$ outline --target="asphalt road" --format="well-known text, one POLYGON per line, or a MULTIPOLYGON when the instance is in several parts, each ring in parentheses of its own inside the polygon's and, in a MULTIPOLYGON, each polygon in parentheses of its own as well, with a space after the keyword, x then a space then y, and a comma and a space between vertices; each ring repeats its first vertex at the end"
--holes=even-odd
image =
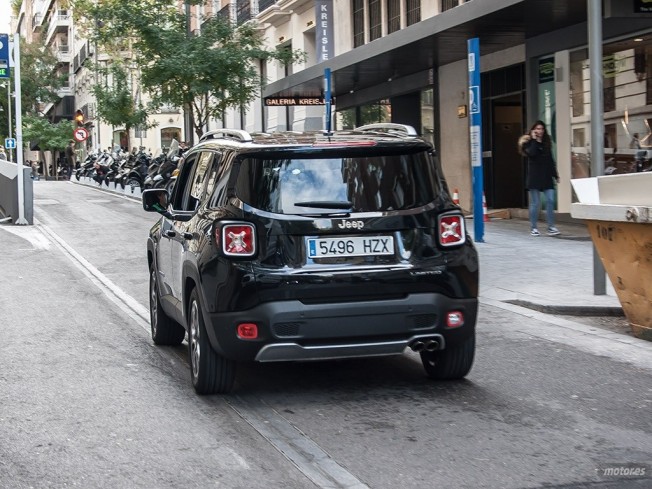
POLYGON ((548 321, 515 313, 513 307, 481 304, 476 363, 466 381, 434 383, 426 378, 416 354, 377 359, 306 363, 250 364, 240 366, 232 395, 198 397, 190 385, 186 347, 164 348, 153 346, 148 330, 145 238, 157 216, 143 212, 140 203, 65 182, 38 182, 34 185, 37 226, 0 228, 0 315, 3 340, 0 344, 0 488, 113 487, 174 488, 178 487, 271 488, 347 487, 398 488, 651 487, 652 478, 652 363, 643 359, 628 363, 600 353, 606 339, 587 334, 566 344, 548 321))

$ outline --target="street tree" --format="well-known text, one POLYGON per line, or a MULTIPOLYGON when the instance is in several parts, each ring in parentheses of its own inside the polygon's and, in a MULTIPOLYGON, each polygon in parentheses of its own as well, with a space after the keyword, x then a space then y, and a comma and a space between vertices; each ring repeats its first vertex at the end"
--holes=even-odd
POLYGON ((134 60, 140 71, 140 83, 155 108, 164 104, 183 108, 189 112, 194 132, 200 137, 210 118, 221 118, 228 108, 244 110, 260 93, 263 82, 256 64, 261 61, 276 60, 284 64, 296 62, 305 58, 305 53, 297 50, 267 48, 254 23, 235 24, 218 15, 203 19, 199 35, 191 34, 188 27, 188 19, 175 0, 145 0, 137 2, 130 0, 75 0, 73 4, 81 26, 85 23, 92 38, 107 52, 128 44, 133 51, 134 60))
MULTIPOLYGON (((119 63, 112 63, 103 73, 102 79, 107 80, 107 83, 97 84, 92 87, 92 91, 96 99, 96 114, 97 118, 113 126, 124 126, 128 137, 131 127, 138 126, 144 129, 153 126, 148 121, 148 112, 141 102, 138 94, 132 94, 131 86, 126 67, 119 63)), ((131 142, 127 141, 127 149, 131 142)))
MULTIPOLYGON (((23 139, 38 145, 40 156, 40 161, 49 161, 43 157, 46 151, 50 153, 53 164, 53 173, 57 174, 57 152, 63 152, 70 141, 74 129, 74 125, 73 121, 67 120, 61 120, 57 123, 53 123, 42 117, 31 115, 27 115, 23 120, 23 139)), ((45 164, 44 175, 49 176, 49 170, 45 164)))
MULTIPOLYGON (((21 102, 23 114, 35 116, 43 115, 43 110, 50 104, 55 103, 61 99, 57 92, 61 87, 67 84, 67 75, 62 75, 57 72, 57 59, 38 42, 28 43, 22 38, 20 42, 21 56, 21 102)), ((10 78, 5 80, 0 89, 0 105, 2 109, 0 113, 0 134, 4 134, 10 123, 15 128, 15 120, 14 99, 9 97, 7 91, 14 93, 15 81, 14 74, 16 70, 12 69, 10 78), (12 122, 8 120, 10 110, 9 105, 11 100, 12 122)), ((51 122, 55 122, 52 117, 51 122)))

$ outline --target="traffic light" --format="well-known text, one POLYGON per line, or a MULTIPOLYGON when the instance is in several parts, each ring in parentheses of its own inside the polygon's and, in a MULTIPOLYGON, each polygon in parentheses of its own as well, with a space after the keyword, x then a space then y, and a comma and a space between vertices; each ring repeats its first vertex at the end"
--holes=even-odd
POLYGON ((74 118, 76 123, 76 126, 79 127, 83 127, 84 125, 84 115, 82 111, 81 110, 77 110, 74 118))

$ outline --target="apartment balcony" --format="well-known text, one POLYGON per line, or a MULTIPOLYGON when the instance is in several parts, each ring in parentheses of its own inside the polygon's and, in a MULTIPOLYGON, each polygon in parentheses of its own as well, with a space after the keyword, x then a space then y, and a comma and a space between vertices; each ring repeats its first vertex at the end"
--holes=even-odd
POLYGON ((288 18, 294 13, 309 5, 314 5, 314 0, 259 0, 258 5, 258 12, 256 15, 256 19, 262 24, 266 24, 268 23, 276 27, 288 21, 288 18))
POLYGON ((67 10, 57 10, 50 19, 49 24, 48 30, 46 35, 44 44, 49 45, 56 33, 68 33, 72 25, 72 17, 67 10))
POLYGON ((42 13, 37 13, 33 15, 32 20, 32 29, 34 33, 36 33, 40 32, 43 25, 43 17, 42 13))
POLYGON ((56 56, 59 63, 72 63, 72 55, 69 46, 66 44, 60 44, 55 47, 54 53, 56 56))

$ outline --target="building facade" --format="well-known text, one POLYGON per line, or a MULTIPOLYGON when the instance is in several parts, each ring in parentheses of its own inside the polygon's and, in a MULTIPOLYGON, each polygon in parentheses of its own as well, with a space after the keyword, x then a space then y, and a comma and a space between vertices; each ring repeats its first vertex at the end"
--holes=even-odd
MULTIPOLYGON (((205 130, 230 126, 250 131, 317 130, 325 128, 324 105, 285 103, 294 100, 324 101, 324 73, 329 68, 334 106, 333 127, 348 128, 366 123, 386 121, 409 124, 436 146, 449 187, 458 189, 462 208, 472 209, 472 175, 470 159, 467 40, 478 37, 480 49, 483 168, 486 198, 489 208, 527 208, 524 159, 518 154, 516 141, 536 119, 545 121, 553 138, 560 177, 557 195, 557 211, 567 213, 573 200, 570 179, 589 175, 591 156, 587 0, 210 0, 201 6, 178 5, 188 14, 193 35, 200 35, 204 18, 221 14, 236 23, 255 22, 268 48, 304 50, 306 61, 288 66, 275 62, 257 62, 264 83, 259 97, 242 110, 230 110, 223 119, 210 121, 205 130)), ((603 0, 603 55, 605 173, 635 172, 643 150, 648 166, 652 139, 652 0, 603 0)), ((88 42, 79 37, 58 0, 24 0, 18 25, 21 33, 39 32, 60 57, 60 69, 71 72, 71 84, 58 106, 50 108, 62 117, 72 116, 71 111, 84 107, 92 119, 94 101, 89 91, 95 76, 83 62, 90 56, 109 63, 88 42)), ((131 141, 150 148, 161 148, 174 137, 192 142, 193 134, 185 128, 183 113, 174 107, 167 112, 151 116, 159 125, 143 133, 129 135, 131 141)), ((89 146, 123 143, 125 128, 110 128, 98 123, 89 146)))
MULTIPOLYGON (((268 69, 269 84, 263 89, 263 97, 323 96, 324 68, 330 68, 336 107, 335 126, 343 128, 370 122, 389 121, 410 124, 436 145, 450 188, 458 188, 462 207, 470 209, 472 196, 468 109, 467 39, 478 37, 481 47, 483 147, 484 187, 489 208, 526 208, 525 165, 517 150, 516 140, 538 119, 545 121, 554 141, 561 181, 558 187, 557 211, 569 212, 573 198, 569 179, 588 175, 591 154, 587 6, 586 0, 549 1, 535 0, 332 0, 333 58, 311 65, 320 52, 321 11, 315 9, 322 3, 309 0, 260 1, 256 17, 270 45, 290 45, 308 52, 308 63, 282 76, 268 69)), ((652 144, 652 99, 652 2, 609 0, 603 2, 603 56, 605 139, 605 173, 635 172, 638 149, 632 141, 637 133, 642 149, 652 144)), ((311 129, 323 127, 323 109, 316 107, 263 107, 264 129, 311 129)))

